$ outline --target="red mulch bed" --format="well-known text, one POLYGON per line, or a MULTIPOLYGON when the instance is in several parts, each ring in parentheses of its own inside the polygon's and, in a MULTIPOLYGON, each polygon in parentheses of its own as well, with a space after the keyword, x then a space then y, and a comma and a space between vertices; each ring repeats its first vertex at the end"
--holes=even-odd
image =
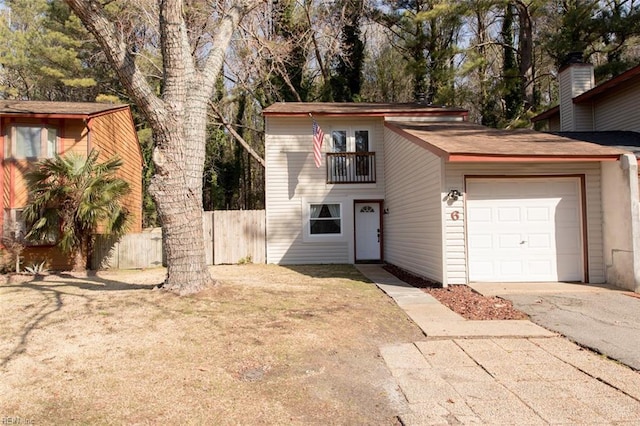
POLYGON ((410 273, 394 265, 386 264, 384 269, 411 285, 418 288, 431 295, 450 309, 467 319, 472 320, 511 320, 528 319, 528 316, 514 308, 511 302, 497 297, 487 297, 482 295, 465 285, 451 285, 445 288, 439 283, 425 279, 410 273))

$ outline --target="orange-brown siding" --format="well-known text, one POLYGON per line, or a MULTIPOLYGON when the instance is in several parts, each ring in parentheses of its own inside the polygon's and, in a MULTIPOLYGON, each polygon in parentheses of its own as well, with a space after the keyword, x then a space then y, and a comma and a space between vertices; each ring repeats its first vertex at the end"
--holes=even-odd
POLYGON ((59 141, 59 153, 62 154, 73 152, 86 156, 88 152, 88 130, 84 121, 84 120, 64 119, 62 125, 60 128, 59 141))
POLYGON ((35 264, 39 264, 44 261, 45 265, 48 270, 59 271, 70 270, 73 266, 73 258, 70 256, 65 254, 58 248, 54 246, 33 246, 25 248, 21 255, 21 269, 31 266, 35 264))
POLYGON ((142 156, 130 111, 127 109, 100 116, 92 119, 90 123, 90 134, 89 143, 95 149, 99 150, 99 160, 103 161, 116 155, 123 159, 123 165, 119 171, 118 175, 129 183, 131 191, 123 203, 131 214, 129 233, 141 232, 142 228, 142 156))

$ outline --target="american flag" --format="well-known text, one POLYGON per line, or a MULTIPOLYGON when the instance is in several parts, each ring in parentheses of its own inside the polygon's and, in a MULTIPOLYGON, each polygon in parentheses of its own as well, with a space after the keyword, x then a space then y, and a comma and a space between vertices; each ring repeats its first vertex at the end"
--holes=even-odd
POLYGON ((321 166, 322 156, 321 151, 322 153, 322 146, 324 134, 317 122, 313 121, 313 147, 314 159, 316 167, 318 168, 321 166))

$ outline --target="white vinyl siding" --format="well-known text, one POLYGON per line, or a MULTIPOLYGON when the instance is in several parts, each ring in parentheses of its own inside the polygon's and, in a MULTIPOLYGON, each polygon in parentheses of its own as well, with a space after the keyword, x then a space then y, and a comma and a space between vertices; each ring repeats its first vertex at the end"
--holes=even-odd
POLYGON ((560 120, 559 116, 553 116, 555 117, 551 117, 548 121, 548 127, 547 131, 550 132, 557 132, 561 131, 560 124, 560 120))
POLYGON ((360 119, 329 118, 315 117, 325 134, 321 167, 316 168, 313 157, 312 123, 311 118, 266 117, 265 124, 266 129, 265 148, 266 171, 265 182, 267 233, 267 262, 287 264, 326 263, 354 263, 353 226, 353 201, 357 199, 383 199, 384 193, 383 152, 382 148, 383 126, 382 118, 360 119), (376 153, 377 173, 377 183, 335 185, 326 183, 326 153, 331 151, 331 130, 346 127, 370 129, 370 149, 376 153), (321 240, 305 238, 304 228, 308 221, 308 203, 341 203, 342 229, 341 237, 321 240))
POLYGON ((584 105, 578 104, 574 106, 574 117, 573 119, 574 131, 588 132, 594 130, 593 110, 590 105, 584 105))
POLYGON ((581 64, 574 64, 560 72, 559 79, 561 131, 589 131, 593 130, 593 121, 592 112, 590 107, 573 104, 572 99, 594 87, 593 73, 593 69, 591 65, 581 64))
MULTIPOLYGON (((603 243, 600 162, 591 163, 499 163, 447 163, 446 168, 446 188, 464 187, 464 177, 471 175, 475 176, 512 175, 524 176, 547 175, 572 175, 585 174, 587 227, 589 276, 590 282, 595 283, 605 282, 605 275, 603 259, 603 243)), ((456 221, 452 220, 449 214, 445 214, 447 272, 448 284, 467 284, 466 262, 459 262, 461 247, 465 247, 465 241, 464 222, 461 214, 460 219, 456 221)))
POLYGON ((595 130, 602 131, 629 131, 640 132, 640 81, 622 91, 612 91, 611 94, 603 98, 598 98, 594 104, 595 130))
POLYGON ((387 131, 384 148, 385 152, 386 189, 385 204, 388 214, 384 215, 384 254, 385 260, 406 270, 439 282, 443 282, 442 239, 442 173, 441 158, 414 144, 391 131, 387 131))

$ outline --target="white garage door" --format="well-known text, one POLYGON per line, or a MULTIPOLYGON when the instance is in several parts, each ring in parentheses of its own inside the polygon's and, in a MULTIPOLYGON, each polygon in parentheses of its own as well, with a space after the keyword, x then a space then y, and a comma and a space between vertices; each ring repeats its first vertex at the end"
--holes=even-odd
POLYGON ((575 178, 537 178, 533 179, 468 179, 466 190, 469 281, 518 282, 583 281, 582 243, 582 224, 579 197, 579 180, 575 178))

